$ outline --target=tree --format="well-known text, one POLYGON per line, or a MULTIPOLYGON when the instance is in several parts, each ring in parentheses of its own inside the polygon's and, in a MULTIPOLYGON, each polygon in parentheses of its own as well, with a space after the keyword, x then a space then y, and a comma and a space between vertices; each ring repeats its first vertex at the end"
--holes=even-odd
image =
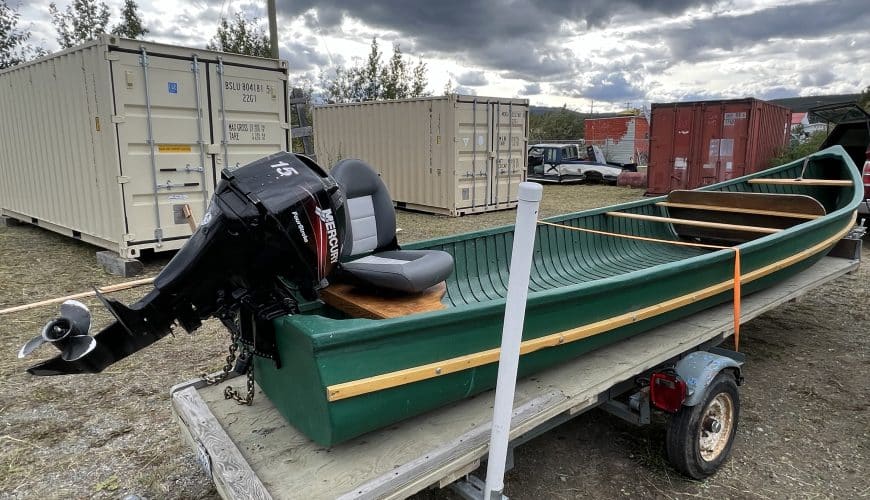
POLYGON ((443 95, 445 96, 449 96, 449 95, 454 93, 454 89, 452 79, 448 79, 448 80, 445 85, 443 91, 443 95))
POLYGON ((139 15, 138 6, 134 0, 126 0, 121 12, 121 22, 112 28, 112 33, 121 36, 132 39, 139 39, 150 31, 144 27, 142 20, 139 15))
POLYGON ((362 91, 361 101, 377 100, 382 95, 383 89, 383 69, 380 62, 381 55, 376 38, 373 38, 369 55, 365 66, 362 70, 357 72, 358 85, 362 91))
POLYGON ((34 57, 45 55, 45 49, 31 46, 28 42, 31 36, 31 32, 18 29, 18 23, 21 15, 14 9, 8 6, 5 0, 0 0, 0 69, 11 67, 26 61, 34 57))
POLYGON ((817 151, 827 136, 827 131, 817 131, 804 140, 792 140, 789 145, 785 148, 776 156, 769 161, 770 166, 776 166, 785 164, 805 157, 817 151))
POLYGON ((386 65, 381 62, 381 53, 376 37, 372 42, 369 54, 364 64, 358 64, 350 68, 336 67, 331 77, 325 73, 321 74, 321 84, 330 102, 358 102, 385 99, 401 99, 429 95, 427 91, 426 65, 420 59, 413 70, 409 69, 409 64, 398 45, 394 45, 392 55, 386 65))
POLYGON ((74 0, 72 5, 68 5, 63 12, 59 11, 56 4, 52 2, 49 6, 51 21, 58 34, 57 40, 62 48, 69 48, 87 41, 97 38, 100 34, 105 33, 109 20, 109 8, 104 2, 95 0, 74 0))
POLYGON ((207 49, 267 58, 271 58, 271 41, 264 29, 259 23, 259 19, 248 19, 240 13, 236 13, 235 22, 231 23, 225 18, 221 18, 221 23, 214 38, 208 43, 207 49))
POLYGON ((858 102, 859 106, 861 106, 866 111, 870 112, 870 86, 867 86, 863 91, 860 96, 858 102))
POLYGON ((553 140, 578 139, 583 137, 585 116, 583 114, 569 110, 565 106, 557 111, 546 112, 541 114, 532 114, 529 118, 529 129, 530 139, 535 140, 553 140))

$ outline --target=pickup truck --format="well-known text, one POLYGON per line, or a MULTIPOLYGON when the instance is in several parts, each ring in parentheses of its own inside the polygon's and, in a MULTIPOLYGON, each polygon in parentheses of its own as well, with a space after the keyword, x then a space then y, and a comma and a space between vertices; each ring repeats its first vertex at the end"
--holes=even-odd
POLYGON ((541 183, 602 182, 615 185, 619 174, 625 169, 630 169, 630 165, 608 163, 599 147, 592 145, 586 147, 582 153, 578 146, 573 144, 537 144, 529 147, 528 154, 528 180, 541 183))
POLYGON ((825 121, 836 124, 820 147, 821 150, 834 145, 840 145, 845 149, 856 165, 861 170, 864 187, 864 201, 859 208, 859 215, 870 215, 870 114, 855 103, 838 103, 816 107, 809 110, 811 114, 816 116, 825 121))

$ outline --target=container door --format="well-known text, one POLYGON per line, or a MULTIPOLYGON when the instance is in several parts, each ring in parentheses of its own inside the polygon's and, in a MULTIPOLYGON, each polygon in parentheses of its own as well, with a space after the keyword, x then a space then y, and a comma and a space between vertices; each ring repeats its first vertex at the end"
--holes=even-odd
POLYGON ((727 180, 744 175, 746 168, 747 149, 749 136, 750 111, 747 105, 739 102, 731 104, 726 104, 722 118, 722 132, 718 152, 720 167, 717 181, 727 180))
POLYGON ((669 144, 671 149, 669 154, 670 174, 668 191, 678 189, 685 189, 687 185, 689 165, 692 157, 692 146, 694 131, 695 112, 693 107, 682 106, 674 108, 672 139, 669 144))
POLYGON ((196 221, 201 220, 214 184, 211 162, 207 155, 208 121, 204 64, 193 60, 182 60, 144 54, 116 52, 117 58, 111 62, 116 114, 115 119, 120 151, 121 169, 119 180, 122 186, 127 225, 126 239, 132 244, 157 242, 158 250, 163 242, 189 237, 192 231, 185 218, 184 209, 188 205, 196 221))
POLYGON ((525 124, 525 107, 516 105, 510 102, 506 103, 497 102, 492 104, 495 130, 492 136, 495 142, 494 149, 494 163, 493 188, 491 201, 492 205, 505 205, 518 200, 518 185, 522 180, 524 170, 526 149, 525 124))
POLYGON ((460 209, 474 209, 487 206, 490 202, 489 189, 489 176, 491 169, 491 153, 490 123, 491 113, 489 104, 473 99, 472 102, 457 102, 455 107, 457 138, 457 153, 455 174, 457 181, 456 206, 460 209))
POLYGON ((289 131, 286 96, 286 77, 280 72, 224 64, 220 61, 209 64, 209 74, 212 120, 212 130, 215 147, 217 171, 219 172, 226 166, 233 169, 274 153, 289 150, 289 131))
POLYGON ((691 189, 717 182, 721 166, 720 157, 728 143, 721 140, 723 127, 722 120, 724 107, 719 105, 706 105, 701 108, 703 126, 698 131, 701 138, 698 150, 698 160, 691 165, 689 180, 687 187, 691 189))

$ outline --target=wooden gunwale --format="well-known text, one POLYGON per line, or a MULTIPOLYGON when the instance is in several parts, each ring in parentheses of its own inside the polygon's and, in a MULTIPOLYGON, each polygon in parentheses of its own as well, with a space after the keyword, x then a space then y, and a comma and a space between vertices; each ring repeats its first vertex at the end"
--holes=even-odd
POLYGON ((750 179, 746 181, 750 184, 785 185, 827 186, 835 187, 838 186, 853 186, 853 182, 849 180, 819 179, 750 179))
MULTIPOLYGON (((499 347, 479 352, 356 380, 331 385, 326 388, 327 401, 332 402, 441 376, 496 362, 500 353, 499 347)), ((589 324, 522 342, 520 352, 521 356, 543 349, 581 340, 617 328, 662 314, 733 289, 735 280, 731 279, 656 304, 589 324)), ((845 236, 852 227, 851 221, 844 228, 825 240, 788 257, 741 275, 740 282, 744 284, 764 277, 801 261, 823 250, 845 236)))
POLYGON ((606 215, 610 216, 674 224, 679 225, 702 227, 720 229, 733 230, 751 232, 766 234, 773 234, 782 231, 781 229, 757 226, 740 225, 702 221, 690 219, 673 218, 623 212, 607 212, 606 215))
POLYGON ((762 215, 792 218, 796 218, 810 220, 822 217, 822 215, 806 214, 802 213, 777 211, 756 209, 729 207, 672 202, 657 202, 656 205, 666 207, 689 209, 708 211, 715 211, 733 213, 741 213, 757 215, 762 215))

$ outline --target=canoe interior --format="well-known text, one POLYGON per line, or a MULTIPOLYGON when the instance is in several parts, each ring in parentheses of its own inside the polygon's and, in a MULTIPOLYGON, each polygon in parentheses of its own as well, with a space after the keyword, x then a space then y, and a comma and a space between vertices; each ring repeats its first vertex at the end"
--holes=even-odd
MULTIPOLYGON (((392 423, 493 388, 498 368, 493 360, 442 372, 438 365, 455 359, 480 358, 499 346, 512 242, 512 227, 508 226, 412 244, 404 248, 434 248, 452 253, 456 265, 437 310, 384 319, 361 319, 318 301, 303 304, 303 313, 275 320, 281 369, 266 359, 255 357, 255 378, 269 398, 292 425, 318 443, 328 447, 392 423), (353 394, 336 400, 333 390, 351 384, 353 394), (404 379, 407 370, 425 370, 435 367, 422 378, 404 379), (403 380, 386 386, 379 381, 399 373, 403 380)), ((519 376, 526 376, 609 344, 732 299, 731 284, 734 274, 734 251, 711 248, 699 248, 628 239, 541 225, 537 227, 523 341, 543 346, 527 352, 520 359, 519 376), (558 340, 563 334, 582 332, 565 343, 558 340), (716 291, 698 296, 704 288, 716 291), (636 318, 639 311, 653 311, 636 318)), ((815 263, 851 225, 860 197, 854 186, 860 184, 856 169, 840 147, 813 156, 804 172, 802 161, 699 190, 718 194, 671 198, 670 204, 699 205, 706 203, 739 211, 667 206, 668 198, 662 197, 547 219, 557 224, 671 241, 740 245, 744 295, 765 288, 815 263), (852 180, 851 186, 832 185, 748 183, 747 178, 793 180, 802 174, 808 179, 852 180), (718 217, 721 222, 711 227, 669 223, 675 219, 708 222, 718 217), (768 227, 773 233, 734 230, 735 226, 768 227), (728 203, 709 201, 731 193, 728 203), (771 195, 767 197, 746 197, 756 193, 771 195)))
MULTIPOLYGON (((669 197, 652 199, 616 207, 615 211, 651 216, 689 219, 718 223, 780 229, 787 229, 843 207, 851 199, 851 191, 842 187, 773 185, 732 182, 701 190, 673 192, 669 197), (688 205, 709 205, 738 209, 733 212, 666 206, 667 201, 688 205), (775 212, 807 215, 805 218, 770 214, 775 212)), ((555 227, 538 226, 529 289, 533 293, 591 282, 678 261, 717 250, 672 245, 573 231, 555 227)), ((442 304, 449 308, 506 298, 511 249, 513 242, 512 226, 409 245, 405 247, 443 250, 454 256, 455 270, 447 280, 442 304)), ((711 229, 616 217, 607 214, 608 208, 549 219, 564 225, 672 241, 685 241, 727 246, 743 243, 767 234, 725 229, 711 229)), ((766 172, 765 178, 793 179, 803 172, 805 178, 845 179, 838 158, 819 158, 809 162, 805 170, 802 161, 766 172)), ((345 313, 325 305, 315 312, 343 318, 345 313)))

